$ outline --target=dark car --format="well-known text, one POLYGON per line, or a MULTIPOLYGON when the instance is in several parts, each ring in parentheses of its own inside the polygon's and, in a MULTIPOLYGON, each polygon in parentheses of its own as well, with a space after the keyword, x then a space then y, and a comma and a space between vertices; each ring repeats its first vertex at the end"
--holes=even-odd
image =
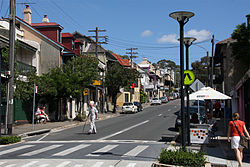
MULTIPOLYGON (((189 108, 190 114, 190 118, 191 120, 191 116, 195 113, 198 115, 199 123, 203 123, 203 121, 205 117, 205 107, 203 106, 199 106, 199 114, 198 111, 198 106, 190 106, 189 108)), ((181 110, 180 112, 179 110, 178 115, 175 122, 175 128, 177 131, 180 126, 181 128, 181 110)), ((184 111, 185 114, 187 109, 187 108, 185 106, 184 111)))
POLYGON ((136 105, 139 113, 141 110, 142 112, 143 108, 140 102, 134 102, 134 105, 136 105))
POLYGON ((198 102, 199 104, 199 106, 205 106, 205 104, 204 100, 198 100, 200 101, 196 100, 193 102, 193 106, 198 106, 198 102))

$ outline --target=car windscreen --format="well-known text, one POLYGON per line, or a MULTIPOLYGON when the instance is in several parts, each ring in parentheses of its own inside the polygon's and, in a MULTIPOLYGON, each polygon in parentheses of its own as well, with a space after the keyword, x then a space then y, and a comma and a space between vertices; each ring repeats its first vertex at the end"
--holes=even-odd
POLYGON ((123 106, 128 106, 133 105, 133 103, 124 103, 123 106))

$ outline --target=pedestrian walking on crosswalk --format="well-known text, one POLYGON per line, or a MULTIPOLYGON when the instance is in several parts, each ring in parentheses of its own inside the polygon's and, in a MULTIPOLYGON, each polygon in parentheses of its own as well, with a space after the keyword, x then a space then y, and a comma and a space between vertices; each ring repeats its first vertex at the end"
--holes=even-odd
POLYGON ((93 133, 96 134, 97 132, 95 124, 95 120, 98 120, 98 111, 94 105, 94 101, 90 101, 90 104, 89 113, 86 119, 87 122, 88 118, 90 119, 90 130, 88 132, 89 134, 93 133))

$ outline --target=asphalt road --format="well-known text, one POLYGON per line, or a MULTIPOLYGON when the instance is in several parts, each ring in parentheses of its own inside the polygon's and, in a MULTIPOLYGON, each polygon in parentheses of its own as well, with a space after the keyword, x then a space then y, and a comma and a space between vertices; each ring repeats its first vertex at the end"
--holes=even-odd
POLYGON ((156 160, 160 153, 162 148, 167 148, 169 145, 169 141, 176 135, 176 131, 174 131, 174 125, 176 116, 175 113, 180 109, 180 100, 175 100, 163 105, 155 106, 150 106, 144 109, 144 111, 134 114, 122 114, 119 116, 105 120, 97 121, 97 134, 88 135, 86 132, 88 131, 89 125, 86 126, 83 134, 83 127, 81 126, 41 135, 28 138, 26 142, 7 146, 0 146, 0 166, 11 167, 17 166, 24 167, 45 167, 49 166, 58 167, 119 167, 150 167, 152 163, 156 160))
POLYGON ((174 100, 166 104, 150 106, 146 108, 141 112, 134 114, 121 114, 120 116, 112 118, 106 120, 96 121, 97 130, 97 134, 86 134, 89 128, 89 124, 87 124, 83 133, 83 127, 81 126, 76 127, 64 130, 43 135, 30 138, 29 141, 37 141, 35 140, 44 141, 52 141, 85 140, 135 140, 158 141, 162 141, 162 139, 169 141, 173 137, 175 136, 176 132, 174 129, 174 126, 176 117, 175 113, 180 109, 180 100, 174 100))

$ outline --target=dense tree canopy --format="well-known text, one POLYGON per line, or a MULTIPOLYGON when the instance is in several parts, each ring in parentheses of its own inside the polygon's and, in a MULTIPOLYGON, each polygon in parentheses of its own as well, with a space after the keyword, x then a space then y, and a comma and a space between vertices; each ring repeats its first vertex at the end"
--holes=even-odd
POLYGON ((113 63, 108 70, 107 74, 105 78, 105 85, 107 86, 109 94, 111 95, 113 99, 112 100, 114 103, 114 113, 116 109, 116 103, 117 93, 119 93, 121 87, 122 88, 130 85, 134 82, 137 82, 138 76, 139 78, 139 74, 136 70, 128 68, 124 68, 124 67, 117 63, 113 63))

